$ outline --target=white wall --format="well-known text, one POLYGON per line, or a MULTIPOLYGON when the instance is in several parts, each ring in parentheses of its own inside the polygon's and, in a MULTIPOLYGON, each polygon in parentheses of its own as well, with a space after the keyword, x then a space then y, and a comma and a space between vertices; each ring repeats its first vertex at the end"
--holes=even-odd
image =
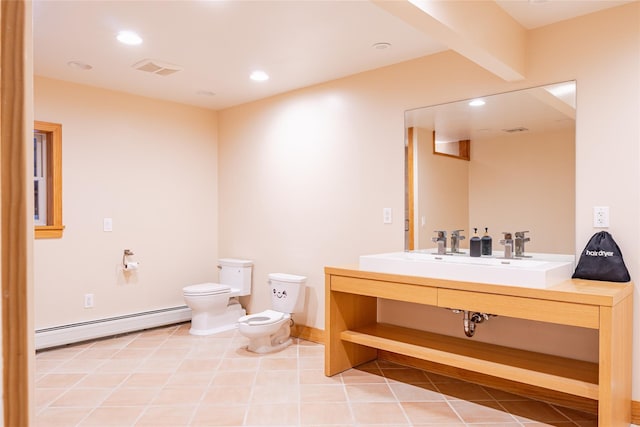
POLYGON ((35 289, 35 329, 162 308, 184 305, 182 287, 189 284, 217 279, 218 204, 217 139, 216 113, 212 111, 43 78, 35 77, 35 120, 62 123, 63 152, 63 221, 66 228, 61 239, 36 240, 34 247, 35 289), (120 267, 124 249, 132 249, 141 268, 136 273, 124 273, 120 267), (92 292, 95 297, 95 308, 85 310, 83 295, 92 292), (102 232, 104 217, 113 218, 113 232, 102 232))
MULTIPOLYGON (((611 231, 621 247, 633 278, 640 269, 638 238, 640 234, 638 180, 640 167, 638 118, 640 114, 640 37, 639 28, 640 4, 636 3, 538 29, 529 33, 526 81, 506 83, 452 52, 447 52, 308 88, 219 112, 220 164, 220 252, 226 256, 242 256, 256 260, 253 295, 247 303, 251 312, 269 307, 265 275, 276 270, 309 276, 307 311, 295 317, 299 322, 318 328, 324 328, 324 265, 356 264, 359 254, 403 250, 403 232, 404 188, 403 111, 412 108, 574 79, 578 84, 576 147, 576 247, 579 252, 594 232, 591 223, 592 205, 611 206, 611 231), (382 224, 382 207, 393 207, 394 224, 382 224)), ((635 329, 634 399, 640 400, 640 333, 635 329)), ((562 332, 539 325, 539 341, 554 336, 562 342, 562 332)), ((593 358, 593 346, 589 343, 577 350, 583 359, 593 358)), ((524 332, 519 340, 521 345, 532 335, 524 332)), ((636 290, 636 323, 640 304, 636 290)))

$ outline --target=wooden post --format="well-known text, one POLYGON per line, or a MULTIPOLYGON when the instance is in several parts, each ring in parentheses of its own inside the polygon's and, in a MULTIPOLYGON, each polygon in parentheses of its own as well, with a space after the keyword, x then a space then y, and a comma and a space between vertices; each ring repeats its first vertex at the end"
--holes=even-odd
POLYGON ((30 327, 28 302, 29 264, 29 252, 31 247, 32 227, 28 211, 29 202, 28 181, 28 130, 32 128, 32 119, 29 111, 30 101, 27 97, 27 84, 30 85, 31 71, 27 72, 29 58, 25 54, 28 50, 25 41, 27 30, 27 16, 30 10, 23 0, 2 0, 0 12, 0 187, 0 235, 2 306, 3 392, 4 426, 26 426, 30 425, 29 408, 30 365, 34 357, 31 346, 33 331, 30 327))

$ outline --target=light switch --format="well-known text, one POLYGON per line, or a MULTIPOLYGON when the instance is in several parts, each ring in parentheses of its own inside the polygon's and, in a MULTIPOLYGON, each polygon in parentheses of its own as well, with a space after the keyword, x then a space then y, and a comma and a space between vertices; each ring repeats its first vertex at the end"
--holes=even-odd
POLYGON ((392 222, 392 208, 383 208, 383 223, 386 224, 391 224, 392 222))
POLYGON ((103 231, 106 232, 112 232, 113 230, 113 225, 112 218, 104 218, 103 221, 103 231))

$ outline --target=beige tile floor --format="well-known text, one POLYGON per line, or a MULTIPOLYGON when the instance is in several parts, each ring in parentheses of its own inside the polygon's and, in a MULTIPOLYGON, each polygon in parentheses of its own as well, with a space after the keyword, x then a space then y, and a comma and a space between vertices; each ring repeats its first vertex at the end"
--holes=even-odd
POLYGON ((377 362, 328 378, 323 375, 323 345, 297 339, 294 344, 281 352, 261 356, 245 351, 246 339, 234 330, 205 338, 188 335, 189 324, 182 324, 39 352, 36 356, 35 426, 175 426, 410 426, 482 426, 487 427, 598 426, 595 416, 530 400, 496 390, 385 362, 377 362))

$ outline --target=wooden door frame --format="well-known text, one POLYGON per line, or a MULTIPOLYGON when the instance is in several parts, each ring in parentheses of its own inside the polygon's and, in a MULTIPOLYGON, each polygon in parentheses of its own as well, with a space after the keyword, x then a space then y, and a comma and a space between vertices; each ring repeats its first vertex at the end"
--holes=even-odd
POLYGON ((415 207, 414 184, 414 127, 408 127, 406 136, 407 140, 405 145, 406 153, 405 159, 406 165, 405 181, 406 192, 405 196, 406 198, 405 239, 405 249, 410 250, 414 250, 415 246, 415 224, 414 217, 415 207))
POLYGON ((32 253, 33 221, 29 214, 28 147, 29 135, 32 131, 32 58, 30 45, 31 35, 31 5, 25 0, 2 0, 0 11, 0 194, 0 235, 2 306, 3 400, 4 426, 28 426, 30 422, 30 395, 32 366, 34 362, 33 339, 33 330, 30 319, 31 311, 29 304, 31 276, 30 271, 32 253))

